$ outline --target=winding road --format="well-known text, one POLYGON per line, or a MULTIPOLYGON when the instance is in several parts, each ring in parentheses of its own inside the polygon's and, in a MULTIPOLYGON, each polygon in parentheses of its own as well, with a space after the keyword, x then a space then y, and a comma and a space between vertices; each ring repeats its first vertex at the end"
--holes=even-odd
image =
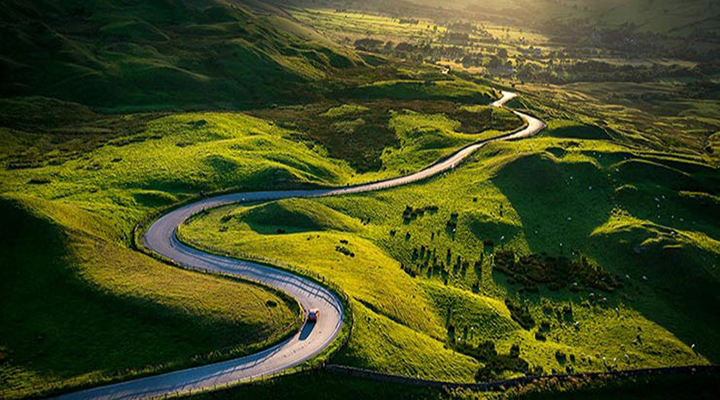
MULTIPOLYGON (((329 189, 237 193, 208 198, 182 207, 166 214, 153 223, 144 235, 144 241, 147 248, 188 268, 234 275, 282 290, 294 298, 305 310, 315 308, 320 309, 320 317, 317 323, 305 323, 293 337, 266 350, 247 356, 226 361, 123 382, 63 395, 58 399, 129 399, 150 398, 213 387, 273 374, 297 365, 319 354, 335 339, 341 330, 345 313, 340 299, 328 289, 312 281, 287 271, 254 263, 211 254, 189 247, 178 240, 176 234, 178 226, 189 217, 204 210, 232 203, 300 197, 336 196, 346 194, 381 190, 420 181, 452 169, 485 144, 496 141, 520 139, 534 135, 546 127, 545 123, 536 118, 513 110, 527 125, 518 131, 472 144, 461 149, 449 157, 413 174, 383 181, 341 188, 329 189)), ((492 106, 501 107, 517 95, 511 92, 503 92, 502 98, 494 102, 492 106)))

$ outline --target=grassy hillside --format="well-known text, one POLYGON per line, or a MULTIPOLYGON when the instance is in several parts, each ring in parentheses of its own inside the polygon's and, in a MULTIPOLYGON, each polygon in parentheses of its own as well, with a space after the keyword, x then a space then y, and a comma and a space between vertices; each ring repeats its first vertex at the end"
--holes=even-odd
POLYGON ((2 355, 0 392, 3 398, 18 398, 53 388, 75 387, 249 353, 280 339, 297 328, 297 304, 284 297, 254 285, 181 271, 129 249, 133 227, 150 213, 201 191, 241 185, 248 188, 263 188, 314 182, 336 182, 345 169, 287 138, 288 133, 256 118, 234 114, 205 113, 169 116, 143 122, 128 117, 129 126, 112 118, 85 120, 86 129, 107 124, 118 129, 109 136, 87 133, 70 139, 55 131, 28 133, 4 128, 0 129, 2 140, 2 225, 20 230, 3 230, 2 245, 2 355))
POLYGON ((253 284, 178 270, 132 251, 103 233, 113 230, 104 220, 80 206, 23 197, 18 199, 3 198, 0 202, 2 225, 14 230, 4 229, 0 238, 0 257, 3 261, 0 322, 0 378, 0 393, 3 398, 18 398, 54 390, 100 383, 142 374, 153 373, 206 362, 215 359, 251 353, 293 333, 299 326, 299 306, 291 299, 253 284))
MULTIPOLYGON (((176 270, 130 250, 133 228, 154 212, 184 199, 223 189, 253 190, 338 184, 398 175, 406 165, 392 162, 372 173, 360 174, 348 162, 328 157, 328 149, 282 121, 275 122, 239 113, 207 112, 164 114, 158 112, 103 116, 80 104, 42 97, 20 97, 0 100, 1 189, 7 225, 41 226, 3 240, 3 262, 8 290, 3 292, 4 312, 1 373, 3 397, 22 397, 52 389, 64 389, 165 370, 250 352, 276 341, 295 328, 297 307, 277 294, 251 285, 176 270), (46 237, 51 246, 46 254, 34 251, 46 237), (69 332, 69 326, 87 327, 71 331, 86 334, 81 338, 69 332), (40 276, 28 264, 43 271, 40 276), (119 311, 133 309, 129 315, 119 311), (34 293, 49 293, 40 298, 34 293)), ((433 146, 446 153, 472 140, 517 126, 518 120, 479 105, 460 113, 451 112, 458 103, 447 101, 433 109, 428 103, 412 111, 399 104, 392 108, 387 100, 361 101, 383 116, 384 126, 369 119, 368 128, 385 129, 403 139, 396 146, 379 147, 382 153, 426 147, 423 135, 408 135, 415 130, 439 129, 437 136, 447 139, 433 146), (398 118, 403 118, 402 129, 396 128, 398 118)), ((254 206, 233 218, 261 234, 329 229, 351 232, 362 230, 362 222, 311 202, 291 201, 254 206), (268 216, 282 216, 282 223, 266 224, 268 216)), ((353 100, 335 100, 297 109, 309 120, 315 112, 338 124, 365 110, 353 100)), ((328 137, 348 135, 342 128, 332 126, 323 132, 328 137)), ((435 161, 435 152, 415 159, 419 166, 435 161)), ((412 347, 418 334, 408 329, 405 346, 412 347)), ((438 342, 427 341, 434 350, 450 354, 438 342)), ((472 361, 459 369, 470 375, 472 361)), ((277 115, 277 108, 255 114, 277 115)), ((438 324, 418 318, 418 324, 438 324)))
MULTIPOLYGON (((326 224, 299 232, 250 229, 248 221, 224 217, 244 213, 244 207, 224 207, 181 227, 182 238, 197 245, 222 249, 241 258, 261 258, 315 271, 340 285, 351 296, 358 312, 354 334, 337 362, 415 376, 455 380, 494 379, 530 371, 588 371, 705 363, 716 360, 717 320, 713 317, 718 279, 716 268, 720 255, 718 224, 713 223, 716 206, 717 169, 691 158, 634 149, 618 144, 578 123, 552 121, 544 137, 489 146, 461 168, 429 182, 383 192, 308 200, 331 209, 364 224, 360 231, 339 230, 326 224), (520 365, 508 358, 512 345, 519 345, 520 365), (490 339, 498 356, 477 351, 490 339), (451 351, 429 350, 442 344, 451 351), (411 347, 406 341, 409 334, 416 336, 411 347)), ((275 217, 267 213, 265 224, 274 226, 275 217)))
MULTIPOLYGON (((530 92, 516 105, 526 108, 549 118, 579 120, 590 126, 595 125, 599 128, 586 130, 588 135, 609 137, 633 148, 643 148, 655 150, 659 153, 681 155, 695 161, 716 166, 720 165, 720 146, 717 133, 720 129, 719 99, 702 83, 687 85, 677 82, 654 82, 640 83, 618 82, 576 83, 564 86, 528 84, 522 87, 530 92)), ((570 130, 557 130, 555 135, 560 135, 570 130)))
MULTIPOLYGON (((717 85, 706 27, 713 27, 714 7, 707 2, 592 2, 586 1, 504 2, 425 4, 426 21, 328 10, 280 9, 255 1, 172 0, 8 1, 0 7, 0 219, 7 228, 1 235, 0 398, 21 398, 246 354, 275 342, 297 328, 298 306, 282 294, 248 283, 178 270, 131 250, 134 226, 165 207, 216 191, 338 186, 383 179, 419 170, 469 143, 519 128, 523 122, 509 111, 486 105, 499 94, 485 79, 456 70, 459 65, 484 74, 499 66, 514 67, 506 84, 530 91, 510 104, 544 118, 550 125, 541 136, 518 142, 490 144, 462 166, 429 181, 387 191, 321 199, 296 199, 221 207, 192 219, 178 229, 181 240, 228 254, 312 271, 339 285, 351 298, 355 323, 350 341, 332 362, 405 375, 462 382, 485 381, 529 374, 717 363, 720 242, 717 85), (696 14, 710 17, 698 34, 707 40, 706 62, 669 61, 660 47, 635 64, 632 46, 618 51, 615 33, 642 48, 658 38, 681 49, 696 14), (463 40, 458 14, 491 16, 496 23, 477 25, 463 40), (552 18, 548 35, 526 29, 552 18), (335 45, 306 24, 335 39, 360 49, 335 45), (626 81, 600 84, 587 82, 590 77, 626 81), (453 72, 441 74, 438 60, 453 65, 453 72), (586 32, 601 32, 603 44, 586 32), (252 109, 248 114, 221 110, 252 109), (558 87, 546 82, 576 82, 558 87)), ((341 377, 311 374, 247 386, 217 397, 315 392, 356 397, 363 388, 382 397, 497 397, 492 394, 402 389, 341 377)), ((544 387, 505 393, 510 398, 544 398, 544 387)), ((368 2, 366 6, 413 7, 413 2, 368 2)), ((333 2, 335 10, 358 2, 333 2)), ((618 395, 614 387, 597 397, 618 395)))
POLYGON ((254 14, 248 2, 226 2, 211 0, 132 1, 106 0, 53 2, 39 0, 35 1, 7 1, 0 5, 0 97, 38 95, 77 102, 108 111, 135 111, 152 109, 245 108, 281 102, 296 102, 317 96, 320 82, 328 71, 355 65, 358 61, 354 55, 314 36, 304 34, 304 29, 289 22, 281 24, 282 16, 274 14, 262 16, 254 14))
POLYGON ((284 128, 295 131, 295 136, 322 146, 330 157, 345 160, 359 174, 350 177, 351 182, 375 180, 420 169, 434 162, 466 144, 514 130, 522 126, 522 120, 507 110, 489 106, 490 102, 499 97, 499 93, 488 86, 458 77, 447 77, 437 73, 437 68, 425 67, 416 72, 400 68, 381 67, 370 72, 350 88, 336 91, 330 100, 304 105, 251 111, 253 115, 275 121, 284 128))

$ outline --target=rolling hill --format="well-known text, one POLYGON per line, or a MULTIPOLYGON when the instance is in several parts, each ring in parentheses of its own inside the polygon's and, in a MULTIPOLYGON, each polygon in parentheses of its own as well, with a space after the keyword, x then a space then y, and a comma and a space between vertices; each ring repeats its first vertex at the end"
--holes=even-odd
POLYGON ((357 65, 356 56, 331 44, 309 30, 283 17, 282 13, 259 3, 206 0, 103 0, 54 2, 41 0, 23 1, 3 1, 0 8, 0 97, 37 95, 85 104, 99 110, 119 112, 155 109, 238 109, 313 98, 317 89, 315 83, 323 79, 329 70, 357 65))

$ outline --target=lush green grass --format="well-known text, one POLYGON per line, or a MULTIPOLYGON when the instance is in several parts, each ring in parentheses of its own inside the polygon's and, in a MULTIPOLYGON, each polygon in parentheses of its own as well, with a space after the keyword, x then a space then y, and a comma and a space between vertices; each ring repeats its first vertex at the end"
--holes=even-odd
POLYGON ((376 82, 350 90, 347 95, 364 99, 385 98, 401 100, 459 100, 467 102, 488 103, 494 98, 494 93, 487 87, 472 83, 453 80, 425 81, 398 80, 376 82))
POLYGON ((248 354, 275 342, 296 330, 299 325, 299 308, 293 300, 253 284, 178 270, 130 250, 112 238, 103 236, 104 232, 111 231, 107 221, 80 206, 23 197, 0 200, 3 230, 0 249, 3 266, 1 271, 0 354, 1 394, 3 398, 17 398, 57 389, 65 389, 203 363, 220 358, 248 354))
POLYGON ((521 400, 560 399, 575 399, 579 398, 596 400, 617 399, 639 399, 654 400, 682 398, 709 399, 716 398, 720 392, 716 374, 692 374, 672 376, 661 376, 633 378, 609 378, 591 381, 577 379, 566 382, 559 382, 552 379, 534 383, 500 392, 480 392, 469 390, 454 390, 443 388, 427 388, 375 381, 323 372, 307 372, 260 382, 242 385, 229 389, 189 396, 193 399, 233 399, 270 397, 280 399, 365 399, 369 397, 376 399, 513 399, 521 400))
MULTIPOLYGON (((277 121, 284 128, 295 131, 295 136, 323 146, 331 157, 345 160, 358 172, 363 174, 350 177, 352 182, 382 178, 417 170, 434 162, 466 144, 519 128, 522 123, 519 117, 504 109, 488 106, 486 99, 477 99, 478 103, 459 97, 449 101, 414 100, 394 101, 385 99, 363 100, 351 98, 329 103, 324 102, 300 106, 254 111, 253 115, 277 121)), ((476 89, 476 85, 458 79, 458 83, 476 89)))
POLYGON ((260 233, 269 234, 277 233, 278 228, 292 233, 322 230, 353 231, 359 230, 361 225, 358 221, 324 206, 319 206, 309 201, 302 199, 288 199, 262 204, 237 213, 230 213, 223 216, 222 223, 234 219, 246 222, 250 228, 260 233), (268 221, 273 221, 273 225, 268 225, 268 221))
MULTIPOLYGON (((700 157, 661 153, 614 142, 600 129, 558 118, 540 138, 488 146, 464 166, 432 181, 384 192, 323 199, 293 200, 219 208, 180 227, 180 237, 197 245, 220 249, 240 257, 292 265, 323 275, 349 293, 356 316, 352 338, 335 362, 424 378, 471 381, 485 362, 454 350, 460 342, 475 346, 489 339, 504 358, 515 343, 521 347, 519 357, 542 372, 604 370, 603 362, 623 368, 707 363, 717 358, 713 346, 718 325, 713 313, 717 276, 712 260, 719 258, 717 226, 707 216, 716 214, 717 172, 700 157), (582 285, 577 293, 539 285, 539 293, 527 292, 494 269, 494 252, 500 247, 522 254, 539 253, 575 258, 578 252, 621 280, 625 286, 610 294, 582 285), (524 330, 506 299, 523 306, 536 323, 524 330), (646 206, 661 202, 662 214, 646 206), (425 211, 403 214, 408 206, 425 211), (689 343, 697 343, 698 355, 689 350, 689 343), (571 319, 562 310, 572 306, 571 319), (535 339, 541 329, 546 340, 535 339)), ((249 324, 266 311, 267 292, 257 291, 253 306, 221 318, 228 297, 213 297, 217 305, 186 308, 194 301, 180 285, 200 285, 195 279, 212 279, 193 274, 178 280, 175 270, 127 250, 131 228, 148 213, 198 192, 238 186, 249 190, 315 184, 341 184, 390 176, 423 166, 458 147, 497 132, 467 133, 462 124, 474 121, 449 112, 428 112, 427 108, 392 110, 388 123, 401 145, 383 150, 383 171, 359 174, 347 163, 328 158, 323 147, 293 140, 299 133, 258 118, 233 113, 199 113, 98 120, 93 114, 78 117, 87 137, 75 137, 76 143, 88 143, 94 129, 117 126, 120 132, 75 151, 69 141, 56 141, 57 129, 50 127, 34 133, 2 129, 5 165, 34 166, 3 171, 3 194, 51 222, 68 237, 59 248, 67 255, 52 270, 73 270, 67 305, 101 292, 113 302, 129 298, 150 313, 180 315, 146 328, 170 332, 190 315, 206 328, 216 324, 241 332, 234 324, 249 324)), ((227 347, 205 336, 204 347, 165 340, 162 345, 136 340, 146 353, 136 358, 131 348, 99 365, 85 359, 71 372, 55 363, 66 354, 51 346, 46 363, 9 357, 4 369, 13 397, 31 391, 18 382, 49 382, 51 374, 61 386, 183 365, 176 361, 192 349, 210 359, 253 350, 252 344, 223 337, 227 347), (33 369, 38 363, 47 371, 44 376, 33 369)), ((373 102, 312 106, 311 111, 340 123, 373 112, 373 102)), ((104 309, 79 316, 62 307, 53 323, 60 337, 66 322, 106 325, 121 318, 104 309)), ((63 348, 75 353, 88 346, 68 335, 63 348)), ((10 343, 5 354, 27 353, 28 345, 10 343)), ((481 114, 492 109, 474 106, 462 111, 481 114)), ((494 378, 513 376, 518 372, 498 370, 494 378)), ((11 259, 21 259, 30 249, 20 249, 11 259)), ((273 327, 256 327, 249 332, 269 332, 273 327)), ((202 329, 187 323, 188 332, 202 329)), ((27 280, 14 285, 26 288, 27 280)))
MULTIPOLYGON (((492 339, 499 353, 507 354, 512 344, 520 344, 520 357, 544 371, 597 371, 610 367, 631 368, 705 363, 718 357, 713 347, 718 326, 713 314, 717 284, 718 236, 712 188, 717 186, 716 169, 676 157, 642 152, 606 140, 588 139, 588 126, 553 121, 543 138, 490 145, 460 169, 430 182, 383 192, 309 200, 337 212, 365 223, 361 230, 338 230, 326 224, 315 226, 315 232, 264 235, 241 218, 222 224, 223 215, 242 215, 246 207, 224 207, 181 227, 181 237, 198 245, 219 248, 242 258, 262 257, 317 272, 341 286, 360 306, 354 335, 338 362, 404 374, 454 380, 470 380, 467 372, 446 368, 439 373, 434 364, 447 362, 444 352, 429 353, 430 343, 479 342, 492 339), (539 253, 576 258, 581 254, 621 281, 623 288, 606 293, 582 282, 577 292, 540 285, 539 293, 526 292, 494 269, 494 251, 501 247, 523 254, 539 253), (536 325, 526 331, 514 321, 504 301, 507 297, 526 306, 536 325), (406 347, 407 327, 424 337, 423 346, 406 347), (438 212, 427 211, 404 220, 405 207, 422 208, 438 206, 438 212), (659 172, 668 166, 686 171, 676 178, 659 172), (629 184, 637 188, 636 197, 618 196, 629 184), (334 250, 345 239, 353 258, 334 250), (660 169, 642 173, 633 166, 638 163, 660 169), (558 350, 572 356, 572 362, 555 358, 558 350), (662 201, 660 217, 655 214, 655 195, 662 201), (544 330, 545 341, 534 338, 539 329, 544 330), (698 356, 689 349, 691 343, 698 344, 698 356), (677 190, 703 194, 680 196, 677 190), (562 314, 566 307, 572 307, 572 317, 562 314), (446 222, 456 221, 455 232, 446 222), (492 240, 494 249, 483 241, 492 240)), ((455 352, 449 365, 463 365, 467 357, 455 352)), ((268 214, 264 224, 274 227, 276 218, 268 214)))
POLYGON ((52 3, 36 0, 3 2, 0 34, 1 66, 4 74, 0 89, 1 96, 41 95, 79 102, 95 108, 114 111, 172 109, 231 109, 256 107, 261 104, 296 102, 318 96, 321 90, 319 82, 330 71, 359 64, 359 57, 327 41, 304 34, 307 30, 291 22, 261 3, 243 2, 228 3, 212 0, 93 1, 52 3), (254 13, 256 7, 262 8, 262 18, 254 13))
MULTIPOLYGON (((185 239, 203 230, 207 233, 199 237, 202 241, 237 255, 260 258, 275 263, 288 262, 326 277, 337 284, 350 295, 357 315, 349 349, 343 352, 340 358, 355 359, 357 364, 385 371, 395 371, 399 369, 408 374, 419 374, 426 377, 442 376, 448 379, 468 379, 473 373, 472 360, 442 348, 442 342, 436 340, 445 336, 441 318, 431 311, 433 306, 420 287, 399 268, 399 264, 371 242, 360 238, 353 238, 348 231, 319 231, 264 235, 241 218, 249 213, 243 208, 231 211, 231 206, 212 211, 207 217, 196 218, 180 228, 179 235, 185 239), (353 256, 348 256, 336 250, 341 245, 353 252, 353 256), (226 215, 237 215, 242 217, 228 219, 226 215), (341 243, 346 239, 351 239, 348 243, 341 243), (229 236, 237 239, 228 241, 229 236), (393 338, 390 342, 384 339, 393 338)), ((269 218, 263 223, 271 226, 267 230, 275 230, 280 220, 269 218)), ((286 232, 293 232, 292 227, 285 227, 286 232)), ((357 218, 354 225, 361 225, 357 218)))
POLYGON ((90 201, 131 207, 135 205, 149 207, 168 204, 188 194, 242 185, 259 188, 295 184, 303 181, 321 183, 340 183, 351 170, 344 163, 330 162, 319 153, 291 140, 289 132, 276 127, 271 123, 241 114, 200 113, 196 114, 179 114, 152 120, 138 133, 108 140, 90 153, 73 153, 65 142, 47 154, 37 154, 32 147, 25 147, 20 151, 13 151, 12 145, 18 146, 27 140, 42 141, 46 136, 4 131, 10 147, 3 147, 6 158, 31 161, 42 168, 20 169, 6 172, 2 190, 50 198, 90 201), (48 185, 27 185, 33 178, 51 180, 48 185), (53 163, 52 153, 71 153, 69 157, 53 163), (114 198, 108 199, 108 192, 113 192, 114 198))
MULTIPOLYGON (((703 159, 651 152, 614 144, 604 130, 566 120, 555 120, 541 139, 489 146, 476 160, 441 179, 388 192, 317 200, 293 200, 218 210, 181 228, 183 237, 242 256, 292 264, 325 275, 349 293, 359 318, 350 344, 340 355, 338 361, 379 370, 429 378, 471 381, 482 362, 447 348, 458 339, 474 344, 491 339, 500 354, 507 354, 512 344, 521 344, 521 357, 542 370, 599 370, 598 355, 621 359, 629 353, 628 367, 707 362, 688 351, 687 344, 694 341, 711 360, 713 320, 706 298, 716 283, 713 269, 701 271, 708 258, 718 257, 716 227, 701 216, 714 213, 713 169, 703 166, 703 159), (546 252, 570 257, 574 248, 611 272, 639 279, 641 264, 663 262, 666 248, 679 249, 683 265, 692 265, 693 274, 673 291, 667 289, 670 272, 637 287, 630 285, 608 296, 611 305, 577 306, 588 299, 589 287, 577 294, 548 291, 542 284, 540 294, 522 294, 505 276, 492 271, 492 250, 482 243, 486 238, 522 254, 546 252), (699 228, 672 226, 683 235, 673 235, 643 205, 662 194, 671 199, 676 222, 693 218, 699 228), (509 297, 527 305, 537 325, 528 331, 518 326, 504 300, 509 297), (571 300, 582 329, 575 330, 571 323, 544 313, 561 311, 571 300), (403 209, 439 206, 439 210, 403 221, 403 209), (444 267, 430 270, 412 253, 423 246, 430 265, 442 260, 444 267), (618 235, 632 235, 619 241, 648 244, 637 258, 634 248, 616 244, 618 235), (657 187, 654 168, 677 171, 657 187), (545 342, 534 339, 541 322, 550 322, 545 342), (642 328, 643 346, 629 349, 637 333, 628 327, 642 328), (558 349, 577 358, 569 364, 554 359, 558 349), (697 296, 677 297, 695 284, 697 296), (447 227, 456 212, 456 233, 447 227), (699 318, 682 317, 692 308, 699 318), (588 354, 595 363, 576 361, 588 354), (620 319, 612 309, 616 303, 622 310, 620 319), (538 210, 538 201, 555 207, 538 210), (585 194, 577 188, 594 186, 585 194)), ((10 165, 37 167, 6 170, 3 189, 10 197, 29 196, 71 206, 64 228, 78 219, 77 208, 98 213, 102 222, 116 224, 111 230, 95 221, 83 231, 126 245, 132 228, 146 213, 198 192, 240 186, 249 189, 367 181, 415 170, 472 141, 497 134, 492 128, 486 118, 509 130, 516 121, 507 112, 476 105, 453 107, 459 103, 418 101, 399 103, 391 110, 380 100, 320 104, 298 109, 296 114, 334 122, 343 133, 348 123, 382 112, 399 144, 382 148, 382 170, 358 175, 349 164, 328 159, 323 147, 293 140, 304 133, 283 122, 281 126, 240 114, 204 113, 100 119, 87 111, 68 123, 82 125, 86 137, 69 136, 77 143, 93 143, 75 152, 69 141, 56 141, 58 130, 50 125, 31 134, 5 129, 3 159, 10 165), (105 129, 120 132, 100 140, 89 140, 105 129)), ((16 124, 16 130, 42 123, 29 120, 16 124)), ((269 117, 282 114, 270 110, 255 114, 269 117)), ((27 104, 11 103, 22 110, 27 104)))
MULTIPOLYGON (((37 395, 51 385, 64 389, 253 352, 297 328, 297 306, 280 294, 246 283, 177 270, 130 250, 133 227, 149 215, 175 202, 218 189, 254 190, 367 182, 418 170, 468 143, 519 127, 519 119, 506 110, 485 106, 499 94, 483 82, 463 73, 440 74, 437 66, 405 64, 345 49, 261 2, 224 4, 214 1, 7 2, 0 6, 0 68, 4 78, 0 84, 0 186, 3 226, 21 227, 2 234, 2 299, 0 355, 1 398, 37 395), (157 110, 254 108, 253 115, 212 112, 161 114, 157 110), (97 111, 150 111, 128 115, 99 115, 97 111)), ((717 93, 674 83, 551 86, 527 85, 534 92, 511 103, 549 120, 549 128, 539 139, 490 145, 463 167, 428 182, 384 192, 325 199, 293 200, 221 208, 190 221, 179 230, 184 240, 241 257, 297 266, 328 278, 349 294, 356 315, 352 338, 334 362, 425 378, 471 382, 486 364, 528 364, 532 372, 589 371, 718 362, 716 319, 719 257, 717 93), (534 265, 528 272, 497 268, 495 256, 511 250, 518 256, 566 257, 585 266, 579 284, 526 281, 556 264, 534 265), (623 284, 605 293, 586 276, 611 276, 623 284), (491 340, 499 356, 479 357, 473 348, 491 340)), ((442 39, 447 27, 433 28, 434 21, 407 23, 380 16, 294 10, 292 14, 336 35, 339 28, 349 31, 348 43, 364 35, 423 44, 442 39)), ((485 64, 502 48, 513 63, 525 62, 551 71, 548 53, 568 50, 538 33, 487 25, 490 42, 475 49, 485 64), (524 53, 529 43, 541 48, 538 58, 524 53)), ((325 384, 341 387, 322 393, 355 395, 372 384, 323 375, 306 377, 314 393, 325 384)), ((411 395, 475 397, 473 393, 401 389, 411 395)), ((283 394, 285 382, 243 387, 258 396, 268 389, 283 394)), ((619 15, 638 12, 620 4, 605 15, 610 26, 619 15)), ((397 386, 372 386, 378 396, 397 395, 397 386)), ((540 387, 508 396, 543 396, 552 389, 540 387)), ((490 379, 525 373, 500 367, 490 379)), ((667 18, 648 13, 648 28, 661 31, 654 23, 667 18)), ((436 57, 408 53, 407 58, 436 62, 436 57)))
MULTIPOLYGON (((533 107, 532 100, 538 100, 533 104, 552 117, 570 119, 601 127, 604 133, 595 128, 595 133, 585 133, 581 138, 590 138, 586 135, 609 135, 629 146, 653 149, 663 153, 690 157, 696 162, 719 166, 720 162, 717 136, 718 126, 718 99, 712 95, 705 95, 678 83, 625 83, 611 82, 600 84, 577 83, 569 85, 548 87, 541 85, 529 84, 525 86, 530 93, 522 100, 526 106, 533 107)), ((565 130, 558 130, 554 135, 564 135, 565 130)))
MULTIPOLYGON (((48 221, 46 229, 58 236, 48 254, 31 254, 34 244, 4 246, 3 260, 8 260, 6 297, 2 303, 13 310, 4 314, 3 368, 3 394, 17 398, 47 389, 42 384, 65 388, 148 373, 250 352, 279 339, 293 329, 297 310, 273 293, 251 285, 178 271, 130 250, 134 225, 159 209, 200 194, 230 188, 253 190, 315 185, 341 185, 350 181, 375 179, 370 174, 358 174, 346 161, 329 158, 324 148, 308 141, 296 141, 299 132, 278 126, 274 122, 236 113, 135 114, 124 116, 100 115, 79 104, 38 97, 4 99, 0 105, 3 172, 0 190, 8 206, 8 219, 27 214, 26 220, 48 221), (33 282, 31 270, 21 266, 27 257, 49 276, 33 282), (32 297, 32 293, 52 293, 51 299, 32 297), (39 353, 33 345, 40 335, 43 348, 39 353), (118 311, 128 307, 136 311, 126 316, 118 311), (30 309, 36 318, 20 319, 30 309), (278 316, 263 321, 269 309, 278 316), (116 326, 111 336, 99 334, 116 326), (86 332, 82 338, 65 331, 86 332), (202 287, 202 291, 192 291, 188 287, 202 287), (63 285, 53 283, 58 276, 63 285), (67 358, 78 360, 68 365, 67 358)), ((266 234, 278 231, 305 232, 326 229, 351 232, 362 230, 362 223, 313 202, 290 201, 259 205, 236 217, 248 221, 250 228, 266 234), (284 222, 276 227, 265 224, 268 215, 281 216, 284 222)), ((442 151, 449 151, 479 136, 455 132, 462 124, 439 113, 403 120, 403 132, 441 122, 449 127, 441 133, 451 138, 442 151)), ((364 106, 340 106, 324 118, 340 122, 364 106)), ((435 321, 425 321, 421 311, 413 309, 419 324, 433 325, 438 336, 442 331, 435 321)), ((401 173, 399 165, 392 165, 377 174, 391 177, 401 173)), ((486 113, 480 110, 478 130, 490 128, 486 113)), ((442 349, 442 344, 426 339, 433 352, 453 353, 442 349)), ((417 334, 409 328, 405 347, 413 347, 417 334)), ((423 137, 402 139, 405 146, 415 146, 423 137)), ((518 122, 497 116, 498 127, 518 122)), ((472 375, 471 359, 465 367, 457 367, 467 376, 472 375)), ((331 107, 324 103, 312 109, 325 114, 331 107)), ((387 129, 394 114, 385 108, 387 129)), ((418 162, 431 163, 436 155, 430 154, 418 162)), ((445 363, 436 362, 435 371, 443 370, 445 363)), ((398 110, 398 118, 414 112, 398 110)), ((452 110, 447 103, 441 110, 452 110)))
MULTIPOLYGON (((267 122, 239 114, 184 114, 145 120, 107 136, 93 132, 68 137, 58 136, 55 128, 29 133, 2 128, 4 164, 34 167, 2 170, 3 226, 25 227, 21 232, 5 230, 3 238, 2 343, 2 397, 20 397, 46 390, 48 386, 71 387, 184 366, 250 352, 274 342, 297 328, 297 304, 255 285, 180 271, 129 249, 133 227, 150 213, 199 192, 238 186, 255 189, 311 183, 336 183, 350 169, 289 139, 289 133, 267 122)), ((124 125, 115 119, 88 121, 89 126, 107 123, 124 125)))

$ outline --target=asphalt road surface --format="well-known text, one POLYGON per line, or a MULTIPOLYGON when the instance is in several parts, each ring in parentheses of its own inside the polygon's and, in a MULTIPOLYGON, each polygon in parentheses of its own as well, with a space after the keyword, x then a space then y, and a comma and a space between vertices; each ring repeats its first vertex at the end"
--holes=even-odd
MULTIPOLYGON (((534 117, 515 111, 527 124, 518 131, 470 145, 461 149, 449 157, 413 174, 383 181, 334 189, 279 191, 237 193, 204 199, 177 209, 161 217, 149 228, 144 237, 145 245, 153 251, 189 268, 225 273, 261 283, 283 291, 295 298, 305 310, 316 308, 320 310, 320 319, 314 323, 305 323, 293 337, 268 349, 252 355, 207 365, 123 382, 63 395, 59 399, 129 399, 150 398, 218 386, 273 374, 300 364, 323 351, 337 336, 341 330, 344 317, 344 310, 340 299, 329 290, 314 282, 287 271, 258 264, 210 254, 182 244, 176 237, 177 227, 189 217, 204 210, 231 203, 299 197, 337 196, 347 194, 380 190, 417 182, 453 169, 475 151, 489 142, 520 139, 534 135, 546 127, 545 123, 534 117)), ((503 92, 503 97, 491 105, 501 107, 517 95, 510 92, 503 92)))

